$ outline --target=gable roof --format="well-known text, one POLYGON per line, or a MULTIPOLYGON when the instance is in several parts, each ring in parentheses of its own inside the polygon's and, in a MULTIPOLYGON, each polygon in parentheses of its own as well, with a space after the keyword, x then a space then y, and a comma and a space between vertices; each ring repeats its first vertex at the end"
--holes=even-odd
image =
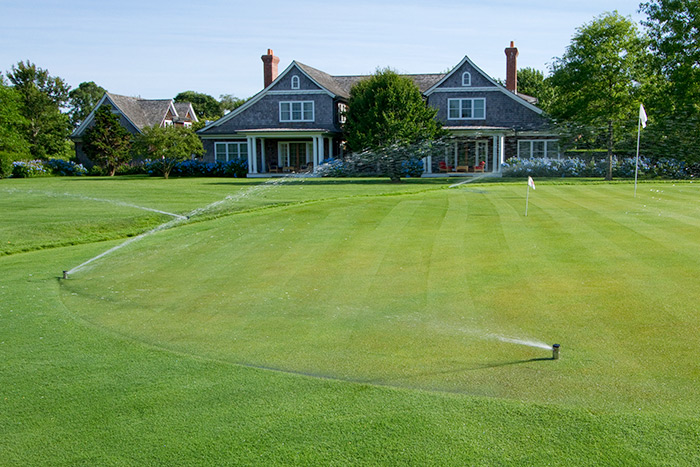
MULTIPOLYGON (((358 75, 334 76, 312 67, 294 60, 271 84, 249 99, 246 103, 225 115, 219 119, 210 123, 196 133, 204 133, 209 129, 221 125, 248 109, 269 93, 284 93, 284 91, 273 89, 275 85, 295 68, 297 69, 322 90, 332 97, 349 98, 351 88, 358 82, 371 77, 371 75, 358 75)), ((537 113, 542 114, 542 110, 535 106, 536 99, 523 95, 514 94, 495 81, 465 56, 459 64, 448 73, 428 74, 405 74, 399 75, 411 79, 416 85, 424 96, 432 94, 437 88, 466 63, 470 65, 494 86, 494 90, 500 91, 537 113)))
POLYGON ((531 110, 539 114, 543 113, 542 109, 536 107, 530 99, 535 99, 530 96, 516 94, 508 90, 502 85, 494 80, 470 60, 468 56, 465 56, 460 63, 423 93, 427 96, 437 92, 438 88, 454 74, 458 72, 463 66, 465 63, 469 65, 477 72, 481 74, 483 78, 493 85, 494 89, 510 97, 531 110))
POLYGON ((190 103, 181 103, 175 104, 172 99, 145 99, 120 95, 111 93, 105 93, 105 94, 89 115, 74 132, 71 137, 79 137, 88 128, 94 118, 94 112, 108 100, 139 132, 146 126, 158 126, 162 125, 169 111, 175 117, 186 117, 187 113, 191 111, 192 121, 198 121, 195 113, 190 103))

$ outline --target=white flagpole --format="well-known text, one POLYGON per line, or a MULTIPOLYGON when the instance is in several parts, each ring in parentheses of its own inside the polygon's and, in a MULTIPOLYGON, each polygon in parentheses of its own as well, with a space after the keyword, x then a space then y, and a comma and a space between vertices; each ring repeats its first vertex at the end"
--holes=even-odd
POLYGON ((648 117, 642 103, 641 105, 640 103, 638 130, 637 147, 635 165, 635 174, 634 197, 636 198, 637 191, 638 169, 639 156, 640 144, 640 136, 642 127, 646 128, 647 121, 648 117))
POLYGON ((640 116, 638 126, 637 152, 636 150, 635 172, 634 196, 636 199, 637 189, 638 170, 639 154, 640 143, 641 123, 641 114, 640 116))
POLYGON ((527 218, 528 213, 529 195, 530 185, 528 184, 526 199, 526 204, 525 215, 527 218))

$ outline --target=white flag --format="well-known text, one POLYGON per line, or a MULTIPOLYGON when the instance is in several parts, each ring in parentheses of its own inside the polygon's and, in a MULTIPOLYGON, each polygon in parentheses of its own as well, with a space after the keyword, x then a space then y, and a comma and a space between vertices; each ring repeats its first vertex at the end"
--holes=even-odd
POLYGON ((648 119, 643 104, 640 104, 640 108, 639 115, 640 121, 643 128, 646 128, 647 121, 648 119))
POLYGON ((533 190, 535 189, 535 185, 534 181, 530 175, 528 178, 528 185, 530 188, 531 186, 533 190))

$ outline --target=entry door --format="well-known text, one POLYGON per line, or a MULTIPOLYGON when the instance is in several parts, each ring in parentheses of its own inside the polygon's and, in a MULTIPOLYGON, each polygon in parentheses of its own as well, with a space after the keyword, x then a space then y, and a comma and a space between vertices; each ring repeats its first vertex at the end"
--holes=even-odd
POLYGON ((298 168, 305 164, 306 164, 307 151, 306 150, 308 145, 304 142, 300 143, 289 143, 290 161, 290 165, 294 167, 298 168))

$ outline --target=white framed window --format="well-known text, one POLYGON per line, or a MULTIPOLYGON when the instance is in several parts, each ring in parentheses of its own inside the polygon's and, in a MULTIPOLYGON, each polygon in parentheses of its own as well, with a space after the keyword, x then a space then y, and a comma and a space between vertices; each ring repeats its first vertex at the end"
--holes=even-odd
POLYGON ((462 75, 462 86, 471 86, 471 74, 468 72, 464 72, 462 75))
POLYGON ((486 118, 485 116, 486 112, 485 98, 468 98, 464 99, 448 99, 448 120, 482 120, 486 118))
POLYGON ((279 116, 280 122, 313 122, 315 118, 314 115, 314 101, 288 101, 288 102, 279 102, 279 116))
POLYGON ((518 140, 518 158, 525 159, 546 157, 552 159, 560 159, 559 148, 559 140, 518 140))
POLYGON ((291 77, 291 89, 299 89, 300 87, 300 81, 299 76, 295 75, 291 77))
POLYGON ((224 162, 236 159, 247 159, 248 155, 248 149, 247 142, 215 142, 215 162, 224 162))

